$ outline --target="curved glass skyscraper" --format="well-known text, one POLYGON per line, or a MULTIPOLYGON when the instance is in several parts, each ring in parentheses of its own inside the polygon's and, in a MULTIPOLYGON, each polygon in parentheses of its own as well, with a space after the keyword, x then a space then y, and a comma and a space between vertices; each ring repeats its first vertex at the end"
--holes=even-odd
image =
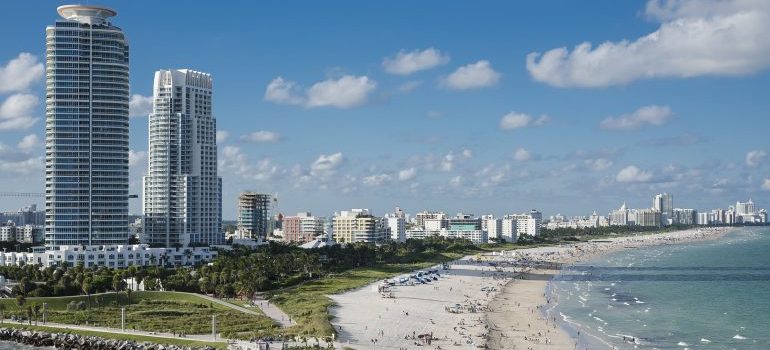
POLYGON ((46 28, 46 224, 45 232, 46 246, 49 250, 64 245, 107 245, 128 243, 128 182, 129 64, 128 45, 123 31, 108 21, 117 12, 103 7, 73 5, 58 7, 58 13, 64 18, 46 28))
POLYGON ((149 167, 143 183, 144 197, 143 208, 144 216, 142 241, 153 246, 171 247, 224 244, 224 235, 221 228, 221 180, 217 172, 216 120, 212 115, 212 78, 209 74, 186 69, 157 71, 154 78, 153 111, 149 118, 149 167))

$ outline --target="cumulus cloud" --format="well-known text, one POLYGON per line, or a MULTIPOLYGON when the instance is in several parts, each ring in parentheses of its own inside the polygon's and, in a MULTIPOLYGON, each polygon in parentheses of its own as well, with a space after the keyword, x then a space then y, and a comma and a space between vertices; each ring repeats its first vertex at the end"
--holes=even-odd
POLYGON ((408 52, 403 50, 398 52, 394 57, 388 57, 383 60, 382 65, 386 72, 399 75, 409 75, 416 72, 429 69, 448 63, 451 60, 449 56, 434 48, 430 48, 423 50, 415 50, 408 52))
POLYGON ((398 172, 398 180, 401 181, 407 181, 415 178, 417 174, 417 172, 416 168, 412 167, 411 168, 403 169, 398 172))
POLYGON ((468 149, 464 149, 458 153, 450 152, 443 157, 438 167, 440 171, 447 172, 454 171, 455 165, 458 161, 462 161, 470 159, 473 157, 472 151, 468 149))
POLYGON ((11 60, 4 66, 0 66, 0 93, 19 92, 27 90, 29 86, 41 80, 44 72, 44 65, 38 61, 37 57, 29 53, 20 53, 17 57, 11 60))
POLYGON ((490 62, 486 60, 480 60, 480 61, 460 67, 441 81, 441 85, 447 88, 458 90, 463 90, 480 88, 493 86, 497 84, 500 78, 500 73, 496 72, 491 66, 490 62))
POLYGON ((663 106, 652 105, 642 107, 629 114, 625 114, 615 117, 608 117, 600 122, 600 128, 607 130, 635 130, 647 126, 659 126, 663 125, 669 121, 673 114, 669 106, 663 106))
POLYGON ((283 138, 281 135, 275 132, 269 131, 257 131, 251 133, 247 135, 243 135, 241 138, 242 140, 254 143, 274 143, 279 141, 283 138))
POLYGON ((146 165, 145 162, 147 158, 147 153, 144 151, 137 151, 129 149, 129 166, 139 166, 146 165))
POLYGON ((767 156, 767 152, 763 150, 753 150, 746 153, 745 160, 746 164, 750 167, 755 167, 759 165, 765 160, 767 156))
POLYGON ((532 156, 531 152, 522 147, 518 148, 514 151, 514 159, 518 161, 526 161, 531 160, 532 156))
POLYGON ((722 76, 733 76, 757 72, 770 66, 770 6, 770 2, 745 0, 652 0, 647 3, 646 14, 661 23, 656 31, 634 40, 623 40, 616 42, 605 42, 595 47, 587 41, 578 45, 571 51, 564 47, 552 49, 544 53, 534 52, 527 55, 526 67, 535 80, 557 87, 601 87, 624 84, 640 79, 671 77, 722 76))
POLYGON ((19 142, 17 146, 19 149, 25 152, 28 152, 36 148, 40 145, 40 141, 39 137, 35 134, 31 134, 22 138, 19 142))
POLYGON ((271 81, 267 86, 264 98, 267 101, 279 104, 300 105, 304 104, 304 97, 300 95, 301 93, 296 83, 285 79, 279 76, 271 81))
POLYGON ((0 176, 4 176, 10 174, 26 175, 40 173, 45 167, 45 158, 41 156, 39 157, 35 157, 19 160, 12 160, 0 159, 0 176))
POLYGON ((321 154, 315 162, 311 166, 311 175, 326 175, 334 173, 336 170, 344 164, 345 160, 344 155, 340 152, 328 155, 321 154))
POLYGON ((218 130, 216 134, 216 142, 218 143, 222 143, 226 141, 229 137, 229 132, 224 130, 218 130))
POLYGON ((376 89, 377 83, 366 76, 345 75, 339 78, 332 78, 313 84, 310 88, 303 92, 296 83, 279 77, 270 82, 267 87, 263 98, 267 101, 279 104, 300 105, 307 108, 322 107, 350 108, 362 105, 366 103, 370 94, 376 89))
POLYGON ((588 159, 584 160, 584 164, 589 168, 594 171, 601 171, 609 169, 613 165, 613 161, 609 159, 605 158, 598 158, 594 159, 588 159))
POLYGON ((652 178, 652 173, 647 171, 642 170, 637 167, 633 165, 631 165, 624 168, 619 171, 616 177, 616 181, 622 183, 649 182, 652 178))
POLYGON ((765 178, 762 183, 761 187, 763 190, 770 191, 770 178, 765 178))
POLYGON ((501 129, 506 130, 510 130, 520 128, 530 127, 537 126, 542 126, 550 121, 550 117, 546 115, 542 115, 536 118, 524 113, 510 112, 502 117, 499 124, 501 129))
POLYGON ((153 96, 145 96, 138 94, 134 94, 130 97, 129 104, 129 117, 145 117, 149 116, 152 112, 153 104, 153 96))
POLYGON ((0 130, 22 130, 27 129, 34 125, 39 119, 32 116, 34 109, 39 105, 39 100, 37 96, 31 94, 19 93, 8 96, 0 106, 0 130))
POLYGON ((370 186, 379 186, 389 182, 392 180, 392 176, 388 174, 378 174, 364 177, 362 180, 363 184, 370 186))

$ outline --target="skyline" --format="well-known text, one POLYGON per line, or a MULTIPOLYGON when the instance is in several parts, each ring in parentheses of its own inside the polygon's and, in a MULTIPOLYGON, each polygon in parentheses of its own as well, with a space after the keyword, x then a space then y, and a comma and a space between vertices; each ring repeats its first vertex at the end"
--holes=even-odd
MULTIPOLYGON (((220 174, 223 178, 223 218, 234 219, 238 192, 245 190, 279 194, 279 211, 290 214, 306 210, 323 215, 348 208, 365 207, 382 214, 397 205, 411 212, 427 209, 499 214, 537 209, 549 214, 584 215, 594 210, 605 213, 626 201, 631 206, 648 205, 651 193, 675 193, 675 207, 711 208, 751 197, 766 204, 770 188, 769 146, 761 130, 770 102, 761 97, 768 81, 770 37, 743 35, 757 49, 725 53, 722 66, 708 61, 739 45, 717 34, 677 50, 662 48, 637 39, 656 31, 662 40, 677 40, 675 24, 701 19, 715 28, 726 23, 740 10, 761 20, 738 22, 741 33, 766 33, 770 5, 745 2, 719 7, 707 2, 702 13, 686 7, 672 9, 650 3, 595 3, 578 6, 587 13, 592 5, 619 15, 614 18, 574 18, 558 13, 552 17, 573 30, 546 29, 539 16, 510 19, 511 29, 479 15, 503 18, 515 7, 551 5, 491 4, 500 11, 467 9, 455 3, 446 4, 447 18, 427 18, 428 24, 418 22, 434 3, 422 3, 395 25, 380 24, 392 6, 347 4, 351 12, 382 14, 352 19, 329 8, 317 9, 336 22, 333 28, 312 28, 318 37, 308 39, 300 28, 289 25, 284 33, 249 31, 247 35, 268 40, 240 46, 236 33, 288 19, 307 29, 318 23, 303 23, 277 3, 268 15, 255 9, 251 21, 225 21, 226 10, 216 8, 206 17, 219 25, 198 29, 205 33, 198 41, 163 31, 181 24, 152 21, 164 15, 162 3, 157 12, 139 14, 140 6, 104 0, 119 13, 113 23, 125 31, 131 48, 130 193, 141 194, 141 177, 147 171, 147 102, 152 93, 152 74, 160 68, 193 69, 212 73, 214 81, 214 116, 218 119, 220 174), (439 28, 461 15, 485 24, 479 27, 439 28), (599 72, 586 76, 570 74, 592 62, 605 66, 611 77, 599 72), (678 67, 675 60, 692 54, 707 64, 678 67), (526 24, 535 25, 534 35, 524 38, 514 35, 526 24), (254 58, 257 62, 231 62, 236 57, 254 58), (479 47, 478 38, 501 47, 479 47), (345 50, 343 42, 366 51, 345 50), (586 40, 594 46, 572 49, 586 40), (417 27, 425 31, 399 36, 417 27)), ((41 29, 55 18, 54 4, 12 2, 9 9, 19 15, 2 24, 6 31, 13 29, 18 39, 0 48, 0 130, 0 168, 4 170, 2 192, 43 192, 43 50, 41 29)), ((29 198, 6 198, 3 210, 29 205, 29 198)), ((195 9, 178 9, 179 18, 194 18, 195 9)), ((141 214, 140 200, 133 200, 130 213, 141 214)), ((574 4, 560 3, 567 13, 574 4)), ((543 13, 542 9, 530 8, 531 13, 543 13)))

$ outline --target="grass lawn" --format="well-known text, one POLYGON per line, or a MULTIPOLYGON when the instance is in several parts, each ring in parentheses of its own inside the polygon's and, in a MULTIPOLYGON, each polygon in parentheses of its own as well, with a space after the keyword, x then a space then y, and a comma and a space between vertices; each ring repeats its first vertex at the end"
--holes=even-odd
POLYGON ((334 332, 327 309, 332 305, 332 301, 327 295, 340 293, 361 287, 372 282, 410 271, 425 268, 440 263, 456 259, 467 254, 451 253, 441 253, 424 262, 409 264, 390 264, 374 267, 359 268, 326 277, 320 280, 314 281, 280 291, 275 291, 270 294, 270 301, 274 303, 293 318, 297 325, 285 330, 285 335, 308 335, 322 337, 329 336, 334 332))
POLYGON ((147 331, 184 333, 189 334, 207 334, 211 332, 211 323, 212 315, 216 315, 218 332, 228 338, 247 338, 269 334, 273 334, 278 326, 266 316, 258 316, 244 313, 199 297, 193 294, 169 292, 132 292, 130 305, 126 293, 111 293, 88 296, 36 298, 28 298, 22 310, 17 305, 15 299, 5 299, 0 302, 6 305, 6 318, 10 315, 22 315, 26 318, 26 309, 28 305, 48 303, 47 320, 58 323, 88 325, 116 328, 120 328, 121 308, 126 307, 126 328, 147 331), (68 305, 72 302, 83 302, 87 307, 82 310, 68 310, 68 305))
POLYGON ((227 344, 223 342, 209 342, 186 339, 174 339, 130 334, 101 332, 96 331, 76 330, 45 326, 35 326, 23 325, 6 321, 0 328, 10 328, 41 331, 52 333, 67 333, 76 334, 84 336, 94 336, 108 339, 127 340, 139 342, 149 342, 159 344, 198 348, 199 347, 209 346, 223 350, 227 349, 227 344))

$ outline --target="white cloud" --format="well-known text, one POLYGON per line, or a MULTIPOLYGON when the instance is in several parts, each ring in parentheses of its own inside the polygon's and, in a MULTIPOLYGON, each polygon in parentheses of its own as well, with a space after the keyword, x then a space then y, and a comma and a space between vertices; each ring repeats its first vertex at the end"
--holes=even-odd
POLYGON ((0 159, 0 176, 10 173, 23 175, 40 173, 45 167, 45 162, 44 157, 35 157, 22 160, 10 160, 0 159))
POLYGON ((307 108, 322 107, 350 108, 362 105, 367 102, 369 94, 376 89, 377 83, 366 76, 345 75, 337 79, 331 78, 314 84, 303 94, 296 83, 279 77, 270 82, 266 90, 264 98, 267 101, 280 104, 301 105, 307 108))
POLYGON ((218 130, 216 134, 216 141, 218 144, 221 143, 225 142, 229 137, 229 132, 224 130, 218 130))
POLYGON ((376 174, 378 175, 374 175, 363 177, 362 181, 365 185, 372 186, 379 186, 386 183, 391 181, 392 180, 392 176, 388 174, 376 174))
POLYGON ((398 87, 398 92, 401 93, 408 93, 416 89, 421 85, 422 85, 422 81, 417 80, 415 81, 410 81, 403 84, 398 87))
POLYGON ((152 112, 153 106, 153 96, 143 96, 139 94, 134 94, 130 97, 129 104, 129 113, 130 117, 145 117, 149 116, 152 112))
POLYGON ((765 178, 762 183, 761 187, 763 190, 770 191, 770 178, 765 178))
POLYGON ((441 81, 441 85, 450 89, 461 90, 471 89, 487 87, 496 85, 500 78, 500 74, 493 69, 489 61, 485 60, 480 61, 460 67, 441 81))
POLYGON ((577 45, 571 52, 565 47, 550 50, 542 54, 535 52, 528 54, 526 67, 534 79, 556 87, 602 87, 629 83, 639 79, 671 77, 722 76, 733 76, 757 72, 770 66, 770 2, 765 1, 739 0, 671 0, 667 1, 653 0, 648 2, 646 12, 649 17, 661 21, 661 25, 656 31, 632 41, 606 42, 594 47, 588 41, 577 45))
POLYGON ((500 128, 504 130, 510 130, 520 128, 536 126, 542 126, 550 121, 550 117, 546 115, 541 115, 540 117, 536 118, 524 113, 510 112, 502 117, 500 121, 500 128))
POLYGON ((342 108, 348 108, 358 106, 364 104, 367 100, 369 95, 376 87, 376 83, 365 76, 355 76, 347 75, 337 79, 330 79, 314 84, 308 91, 308 96, 307 107, 317 107, 328 106, 342 108))
POLYGON ((663 106, 651 105, 642 107, 629 114, 625 114, 615 117, 608 117, 600 122, 600 128, 607 130, 635 130, 647 126, 660 126, 668 122, 673 115, 669 106, 663 106))
POLYGON ((28 152, 36 148, 40 145, 40 141, 39 137, 35 134, 30 134, 22 138, 17 145, 19 149, 25 152, 28 152))
POLYGON ((392 58, 388 57, 383 60, 382 64, 385 71, 392 74, 407 75, 448 63, 451 60, 449 56, 434 48, 429 48, 421 51, 417 50, 407 52, 403 50, 399 52, 392 58))
POLYGON ((31 85, 39 81, 43 77, 44 67, 42 63, 38 62, 37 57, 29 53, 20 53, 19 56, 9 61, 4 67, 0 67, 0 93, 17 92, 25 91, 31 85))
POLYGON ((30 94, 18 93, 7 97, 0 106, 0 130, 21 130, 30 128, 37 122, 38 118, 32 117, 34 110, 39 105, 39 100, 37 96, 30 94))
POLYGON ((146 165, 145 162, 147 158, 147 153, 144 151, 137 151, 129 149, 129 166, 142 166, 146 165))
POLYGON ((304 97, 299 94, 301 94, 296 83, 285 79, 279 76, 271 81, 267 86, 264 98, 267 101, 279 104, 300 105, 304 104, 304 97))
POLYGON ((279 167, 275 164, 274 164, 270 158, 265 158, 257 161, 255 168, 251 170, 250 174, 252 178, 258 181, 265 181, 270 180, 276 177, 280 172, 279 167))
POLYGON ((586 159, 584 162, 591 170, 596 171, 601 171, 609 169, 613 164, 613 161, 609 159, 605 158, 597 158, 595 159, 586 159))
POLYGON ((450 179, 450 185, 454 187, 458 187, 462 185, 464 181, 463 177, 459 175, 456 176, 450 179))
POLYGON ((631 165, 624 168, 619 171, 616 177, 616 181, 622 183, 645 182, 649 182, 652 178, 652 172, 644 171, 633 165, 631 165))
POLYGON ((767 156, 767 152, 763 150, 753 150, 748 152, 747 153, 745 159, 746 164, 751 167, 755 167, 759 165, 764 161, 767 156))
POLYGON ((531 159, 532 157, 531 152, 527 150, 524 148, 517 148, 514 153, 514 158, 518 161, 527 161, 531 159))
POLYGON ((416 168, 412 167, 411 168, 403 169, 398 172, 398 180, 401 181, 407 181, 415 178, 417 174, 417 172, 416 168))
POLYGON ((311 165, 311 175, 325 175, 334 173, 336 170, 344 164, 345 160, 344 155, 340 152, 328 155, 321 154, 317 160, 311 165))
POLYGON ((280 134, 270 131, 257 131, 251 133, 247 135, 243 135, 241 138, 242 140, 254 143, 274 143, 279 141, 283 138, 280 134))
POLYGON ((469 149, 464 149, 458 154, 453 153, 455 152, 450 152, 443 157, 440 163, 438 168, 440 171, 447 172, 453 171, 457 162, 469 159, 473 157, 473 152, 469 149))

